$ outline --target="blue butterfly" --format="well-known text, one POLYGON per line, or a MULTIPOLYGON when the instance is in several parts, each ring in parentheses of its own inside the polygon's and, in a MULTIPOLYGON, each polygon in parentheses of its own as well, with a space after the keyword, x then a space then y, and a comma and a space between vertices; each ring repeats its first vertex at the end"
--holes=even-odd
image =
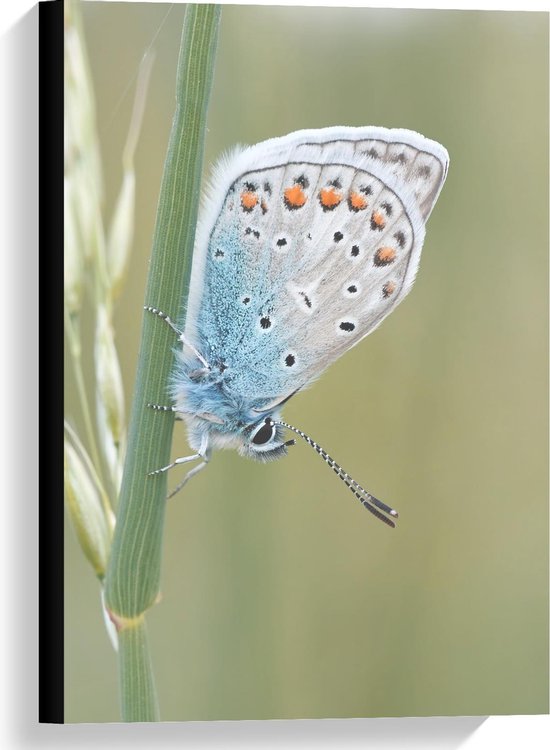
POLYGON ((295 439, 285 440, 285 431, 292 431, 315 449, 369 511, 392 527, 397 512, 358 485, 310 436, 281 420, 281 407, 294 395, 311 383, 335 360, 376 328, 409 291, 417 273, 427 220, 445 180, 450 157, 443 146, 415 132, 374 127, 334 127, 316 130, 302 130, 235 151, 218 162, 198 226, 184 330, 180 330, 166 314, 149 305, 146 309, 160 316, 175 330, 181 343, 171 384, 174 406, 153 408, 173 410, 186 421, 190 446, 196 451, 150 474, 157 474, 179 464, 201 459, 174 491, 207 465, 214 448, 235 448, 243 456, 265 461, 281 458, 295 439))

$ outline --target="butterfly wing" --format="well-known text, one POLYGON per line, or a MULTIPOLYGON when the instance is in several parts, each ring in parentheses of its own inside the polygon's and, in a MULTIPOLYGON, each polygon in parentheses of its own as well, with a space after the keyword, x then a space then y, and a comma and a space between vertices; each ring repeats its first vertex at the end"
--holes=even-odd
POLYGON ((443 146, 411 131, 376 128, 330 128, 290 134, 238 152, 219 164, 197 237, 185 334, 209 362, 222 365, 234 397, 260 410, 282 400, 316 378, 327 366, 378 326, 410 289, 417 271, 424 235, 424 226, 445 180, 449 156, 443 146))

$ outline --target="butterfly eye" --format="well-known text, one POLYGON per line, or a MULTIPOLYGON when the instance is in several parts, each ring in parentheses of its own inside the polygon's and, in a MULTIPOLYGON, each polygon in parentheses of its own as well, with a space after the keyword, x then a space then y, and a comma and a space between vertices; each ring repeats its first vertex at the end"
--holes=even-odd
POLYGON ((262 445, 268 442, 273 438, 276 429, 274 424, 270 418, 266 418, 263 424, 257 429, 252 438, 252 443, 256 445, 262 445))

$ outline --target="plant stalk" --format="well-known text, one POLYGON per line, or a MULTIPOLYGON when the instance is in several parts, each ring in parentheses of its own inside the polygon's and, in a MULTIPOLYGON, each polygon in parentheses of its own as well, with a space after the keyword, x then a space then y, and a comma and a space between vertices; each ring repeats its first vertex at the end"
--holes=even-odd
MULTIPOLYGON (((173 332, 154 315, 144 314, 133 404, 130 417, 127 453, 118 508, 116 528, 106 579, 105 597, 107 609, 119 628, 119 638, 124 645, 120 652, 121 700, 124 721, 157 720, 158 714, 149 653, 141 622, 143 614, 158 598, 161 568, 162 539, 165 513, 166 475, 146 476, 150 472, 168 463, 173 425, 173 414, 155 412, 146 405, 150 403, 165 403, 172 360, 173 332)), ((159 198, 149 274, 144 304, 159 308, 177 320, 187 299, 202 169, 207 108, 211 89, 221 7, 214 5, 187 5, 177 72, 176 107, 159 198)))

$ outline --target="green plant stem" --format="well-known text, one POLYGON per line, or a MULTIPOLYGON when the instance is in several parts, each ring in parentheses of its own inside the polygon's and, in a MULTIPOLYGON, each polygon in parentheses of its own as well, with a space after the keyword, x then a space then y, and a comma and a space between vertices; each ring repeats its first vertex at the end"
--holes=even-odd
MULTIPOLYGON (((150 403, 165 403, 172 361, 173 332, 155 316, 148 313, 144 316, 133 403, 130 418, 127 452, 113 544, 107 573, 105 595, 107 607, 122 634, 127 622, 140 617, 158 598, 166 491, 166 475, 146 476, 152 471, 168 463, 173 424, 173 414, 156 412, 146 407, 150 403)), ((177 72, 176 107, 161 186, 145 302, 177 318, 187 298, 202 168, 207 107, 211 88, 220 14, 219 5, 187 5, 177 72)), ((134 721, 133 707, 152 701, 153 689, 140 695, 127 695, 142 690, 142 683, 121 682, 123 720, 134 721)), ((144 653, 147 647, 144 640, 140 651, 143 668, 150 668, 150 659, 144 653)), ((133 658, 138 658, 138 649, 132 649, 133 658)), ((154 682, 151 674, 148 685, 154 682)), ((151 706, 146 712, 153 715, 151 706)))
POLYGON ((150 722, 159 721, 159 710, 154 681, 145 621, 141 618, 125 627, 120 631, 118 641, 118 648, 120 675, 120 695, 122 714, 127 721, 144 722, 150 722))

